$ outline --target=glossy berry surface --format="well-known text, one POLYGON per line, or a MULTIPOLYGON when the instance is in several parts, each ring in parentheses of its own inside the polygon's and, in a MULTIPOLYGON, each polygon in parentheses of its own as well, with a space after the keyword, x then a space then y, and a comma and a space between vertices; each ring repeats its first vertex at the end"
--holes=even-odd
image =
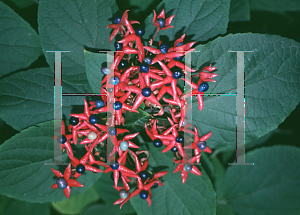
POLYGON ((149 72, 149 68, 148 64, 144 63, 140 65, 140 71, 143 73, 148 73, 149 72))
POLYGON ((78 164, 76 168, 76 172, 81 174, 85 172, 85 166, 81 164, 78 164))
POLYGON ((185 142, 184 141, 184 137, 180 135, 176 137, 176 142, 181 143, 185 142))
POLYGON ((127 64, 128 63, 124 60, 121 60, 119 64, 121 68, 126 68, 127 64))
POLYGON ((204 92, 208 90, 209 89, 209 85, 205 82, 203 83, 201 83, 198 89, 199 92, 204 92))
POLYGON ((150 65, 152 61, 153 60, 149 57, 147 57, 143 59, 143 63, 150 65))
POLYGON ((139 173, 140 176, 142 180, 146 180, 148 177, 148 173, 145 171, 143 171, 139 173))
POLYGON ((116 50, 122 50, 123 46, 123 44, 121 43, 115 42, 114 45, 116 50))
POLYGON ((145 34, 145 29, 141 28, 138 28, 136 31, 136 35, 141 37, 142 36, 145 34))
POLYGON ((122 103, 118 101, 117 100, 114 104, 114 109, 116 110, 120 110, 122 107, 122 103))
POLYGON ((101 70, 102 74, 106 75, 111 73, 111 70, 110 69, 106 67, 102 67, 101 70))
POLYGON ((173 152, 178 152, 178 148, 175 146, 170 150, 173 152))
POLYGON ((153 145, 157 148, 160 148, 163 144, 161 140, 160 139, 156 139, 153 141, 153 145))
POLYGON ((108 134, 112 135, 112 136, 116 135, 117 131, 116 130, 114 127, 109 127, 108 130, 108 134))
POLYGON ((126 151, 128 149, 129 145, 128 141, 124 141, 120 143, 120 148, 122 151, 126 151))
POLYGON ((164 44, 163 43, 160 47, 160 49, 161 53, 166 54, 167 53, 169 49, 168 45, 164 44))
POLYGON ((114 24, 119 24, 121 22, 122 16, 118 16, 116 17, 112 20, 113 25, 114 24))
POLYGON ((58 178, 56 182, 58 186, 60 189, 64 189, 68 186, 66 181, 63 177, 59 177, 61 178, 58 178))
POLYGON ((148 191, 144 190, 143 189, 140 193, 140 198, 145 199, 149 198, 148 197, 148 191))
POLYGON ((97 138, 97 134, 93 131, 90 131, 88 135, 88 139, 93 140, 97 138))
POLYGON ((153 189, 158 187, 158 183, 154 183, 152 187, 151 188, 153 189))
POLYGON ((96 124, 97 123, 97 119, 96 116, 92 115, 89 117, 89 122, 92 124, 96 124))
POLYGON ((96 108, 99 108, 104 107, 105 104, 103 100, 96 100, 95 103, 96 108))
POLYGON ((119 164, 118 163, 114 163, 109 166, 114 170, 117 170, 119 168, 119 164))
POLYGON ((76 126, 79 122, 79 119, 74 117, 71 117, 69 121, 72 126, 76 126))
POLYGON ((159 18, 158 21, 160 28, 166 27, 165 26, 165 20, 161 18, 159 18))
MULTIPOLYGON (((111 179, 112 180, 114 181, 114 174, 115 173, 111 172, 111 177, 110 175, 111 179)), ((119 180, 120 180, 122 175, 120 171, 119 174, 119 180)))
POLYGON ((172 76, 174 79, 178 79, 182 77, 183 73, 182 71, 178 70, 176 70, 173 74, 172 76))
POLYGON ((151 89, 148 87, 144 88, 142 90, 142 95, 145 97, 149 97, 151 94, 151 89))
POLYGON ((184 56, 181 56, 179 57, 172 58, 176 61, 179 61, 184 58, 182 57, 184 56))
POLYGON ((119 194, 120 198, 125 199, 128 197, 128 194, 126 190, 120 190, 119 194))
POLYGON ((106 90, 110 93, 112 93, 114 89, 115 88, 109 88, 106 90))
POLYGON ((67 140, 67 139, 63 134, 61 137, 60 135, 57 139, 58 142, 62 144, 64 144, 67 140))
POLYGON ((192 169, 194 167, 190 164, 185 164, 183 168, 183 170, 184 170, 188 172, 190 172, 192 169))
POLYGON ((204 150, 206 147, 206 143, 201 141, 201 142, 198 143, 197 146, 200 150, 204 150))
POLYGON ((110 82, 112 85, 116 85, 119 84, 119 78, 114 76, 110 77, 110 82))

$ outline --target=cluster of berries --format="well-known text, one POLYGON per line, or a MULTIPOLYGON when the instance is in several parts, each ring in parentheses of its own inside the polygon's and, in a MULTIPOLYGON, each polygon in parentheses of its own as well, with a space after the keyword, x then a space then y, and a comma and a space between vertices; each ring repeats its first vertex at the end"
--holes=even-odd
POLYGON ((192 125, 186 123, 186 96, 197 95, 199 110, 203 109, 203 94, 208 88, 207 82, 215 82, 212 78, 218 75, 211 72, 217 68, 209 66, 194 75, 200 79, 195 83, 184 79, 184 73, 196 71, 180 62, 186 53, 193 51, 192 47, 195 42, 183 43, 185 35, 176 40, 173 48, 159 42, 159 50, 151 46, 158 31, 174 27, 170 25, 174 15, 166 19, 164 9, 157 17, 154 10, 153 24, 157 29, 153 38, 149 42, 147 47, 143 45, 142 40, 145 30, 141 28, 135 30, 131 25, 140 22, 128 20, 128 9, 123 15, 114 19, 112 24, 107 26, 114 29, 110 37, 110 42, 120 32, 122 39, 115 43, 115 47, 118 52, 115 53, 114 60, 110 68, 104 67, 100 71, 105 75, 101 83, 102 99, 88 102, 84 99, 84 112, 80 114, 71 114, 70 124, 68 128, 70 134, 66 134, 65 125, 62 121, 61 137, 55 137, 60 144, 62 150, 66 150, 71 162, 66 169, 64 174, 52 168, 53 173, 58 177, 56 183, 51 187, 63 189, 66 197, 70 198, 70 187, 84 187, 76 179, 86 171, 112 173, 112 178, 114 182, 114 188, 119 191, 120 197, 114 204, 121 204, 121 207, 131 198, 139 194, 142 199, 146 199, 151 206, 151 189, 164 185, 159 178, 169 172, 165 171, 154 173, 147 171, 149 153, 146 151, 136 150, 140 147, 130 140, 134 138, 140 133, 124 135, 129 130, 122 128, 115 128, 114 125, 124 125, 125 120, 124 115, 125 111, 138 112, 137 108, 144 102, 148 108, 159 108, 157 112, 145 125, 146 132, 155 147, 159 148, 164 145, 163 154, 171 149, 175 154, 174 162, 178 164, 174 172, 181 171, 182 183, 186 181, 188 172, 201 176, 201 173, 195 165, 199 164, 202 151, 211 153, 211 149, 206 144, 206 140, 211 136, 211 132, 199 137, 196 125, 193 130, 189 129, 192 125), (100 124, 97 115, 108 111, 108 95, 113 93, 113 103, 115 118, 112 125, 108 122, 104 125, 100 124), (109 155, 108 162, 103 162, 104 158, 99 156, 98 145, 103 145, 109 137, 114 146, 112 151, 109 155), (77 144, 79 137, 87 152, 80 160, 75 157, 72 149, 71 144, 77 144), (163 125, 159 125, 159 120, 153 117, 155 115, 161 116, 165 114, 164 106, 169 106, 171 117, 167 117, 170 126, 163 125), (184 95, 176 82, 181 78, 194 89, 184 95), (126 161, 131 159, 134 163, 131 169, 125 166, 126 161), (183 131, 194 136, 184 141, 183 131), (117 162, 110 162, 110 158, 118 153, 117 162), (130 193, 130 182, 135 183, 135 190, 130 193), (148 157, 138 158, 140 153, 145 153, 148 157), (120 179, 123 183, 123 187, 117 186, 120 179), (169 99, 163 97, 166 93, 170 94, 169 99), (191 154, 187 154, 185 149, 191 149, 191 154), (160 104, 161 97, 167 104, 160 104), (71 175, 71 164, 75 169, 71 175), (184 142, 192 143, 184 146, 184 142), (104 172, 99 166, 105 167, 104 172), (101 157, 96 161, 95 156, 101 157), (113 76, 108 76, 113 71, 113 76))

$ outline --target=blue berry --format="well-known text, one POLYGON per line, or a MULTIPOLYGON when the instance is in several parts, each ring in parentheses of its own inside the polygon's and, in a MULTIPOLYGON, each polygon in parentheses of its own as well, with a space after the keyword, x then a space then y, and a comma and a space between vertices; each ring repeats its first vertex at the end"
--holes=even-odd
POLYGON ((143 63, 150 65, 152 61, 153 60, 149 57, 147 57, 143 59, 143 63))
POLYGON ((169 83, 165 84, 165 86, 170 86, 171 84, 172 83, 169 83))
POLYGON ((145 171, 143 171, 139 173, 140 176, 142 180, 146 180, 148 177, 148 173, 145 171))
POLYGON ((182 77, 183 73, 181 70, 177 70, 173 73, 172 77, 175 79, 178 79, 182 77))
POLYGON ((112 22, 114 24, 119 24, 121 22, 122 16, 118 16, 114 18, 112 22))
POLYGON ((204 82, 202 83, 201 83, 198 89, 199 92, 204 92, 208 90, 209 89, 209 85, 205 82, 204 82))
POLYGON ((180 135, 176 137, 176 142, 181 143, 185 142, 184 141, 184 137, 180 135))
POLYGON ((138 28, 136 31, 136 35, 141 37, 142 36, 145 34, 145 29, 141 28, 138 28))
POLYGON ((92 115, 89 117, 89 122, 92 124, 96 124, 97 123, 97 119, 96 116, 92 115))
POLYGON ((72 126, 76 126, 79 122, 79 119, 74 117, 71 117, 69 121, 72 126))
MULTIPOLYGON (((111 177, 110 175, 111 179, 112 180, 114 181, 114 174, 115 173, 111 172, 111 177)), ((119 179, 120 181, 122 174, 121 176, 121 172, 119 172, 119 179)))
POLYGON ((170 150, 173 152, 177 152, 178 150, 179 149, 175 146, 170 150))
POLYGON ((63 134, 61 137, 60 135, 57 139, 58 142, 62 144, 64 144, 67 140, 67 139, 63 134))
POLYGON ((116 135, 117 131, 116 130, 114 127, 109 127, 108 130, 108 134, 112 135, 112 136, 116 135))
POLYGON ((185 44, 182 42, 179 43, 175 46, 177 47, 185 44))
POLYGON ((163 144, 161 140, 160 139, 156 139, 153 141, 153 145, 157 148, 160 148, 163 144))
POLYGON ((114 45, 116 50, 122 50, 123 46, 123 44, 121 43, 115 42, 114 45))
POLYGON ((110 83, 113 85, 115 85, 119 84, 119 78, 114 76, 113 75, 110 79, 110 83))
POLYGON ((122 151, 126 151, 128 149, 129 145, 128 141, 124 141, 120 143, 120 148, 122 151))
POLYGON ((85 172, 85 166, 82 164, 78 164, 76 168, 77 173, 80 173, 81 174, 85 172))
POLYGON ((185 164, 183 168, 183 170, 184 170, 188 172, 190 172, 192 169, 194 167, 190 164, 185 164))
POLYGON ((116 163, 111 164, 110 166, 113 170, 117 170, 119 168, 119 164, 115 162, 116 163))
POLYGON ((102 67, 101 70, 101 72, 105 75, 112 73, 111 72, 111 70, 110 69, 106 67, 102 67))
POLYGON ((67 182, 63 177, 59 177, 61 178, 58 178, 56 182, 59 188, 61 189, 65 189, 68 185, 67 186, 67 182))
POLYGON ((150 188, 153 189, 158 187, 158 183, 154 183, 152 187, 150 188))
POLYGON ((140 71, 143 73, 148 73, 149 72, 149 68, 148 64, 144 63, 140 65, 140 71))
POLYGON ((200 150, 204 150, 206 147, 206 143, 201 141, 201 142, 198 143, 197 146, 200 150))
POLYGON ((120 198, 125 199, 127 198, 128 194, 126 190, 120 190, 119 194, 120 198))
POLYGON ((181 56, 179 57, 172 58, 176 61, 179 61, 184 58, 182 57, 184 56, 181 56))
POLYGON ((121 60, 119 64, 121 68, 126 68, 127 64, 128 63, 124 60, 121 60))
POLYGON ((166 27, 165 26, 165 20, 161 18, 159 18, 158 21, 160 28, 166 27))
POLYGON ((114 89, 115 88, 109 88, 106 90, 110 93, 112 93, 114 89))
POLYGON ((147 199, 148 197, 148 191, 144 190, 143 189, 140 193, 140 197, 143 199, 147 199))
POLYGON ((161 53, 166 54, 167 53, 169 49, 168 45, 164 44, 163 43, 160 47, 160 49, 161 53))
POLYGON ((148 87, 142 89, 142 94, 144 97, 148 97, 151 96, 151 89, 148 87))
POLYGON ((96 100, 95 103, 96 108, 100 108, 105 106, 103 105, 105 105, 103 100, 96 100))
POLYGON ((122 103, 118 101, 117 100, 114 104, 114 109, 116 110, 120 110, 122 107, 122 103))

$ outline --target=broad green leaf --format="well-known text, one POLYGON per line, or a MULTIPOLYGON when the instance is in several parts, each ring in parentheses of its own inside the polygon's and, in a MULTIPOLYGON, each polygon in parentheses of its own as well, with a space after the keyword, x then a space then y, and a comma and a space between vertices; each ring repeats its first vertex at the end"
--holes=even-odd
POLYGON ((83 193, 81 193, 70 198, 71 199, 66 199, 62 201, 58 202, 52 202, 52 206, 59 212, 62 214, 77 214, 81 212, 89 205, 96 202, 100 197, 98 193, 96 191, 94 186, 90 188, 90 189, 83 193))
MULTIPOLYGON (((213 1, 209 0, 198 0, 194 1, 190 0, 183 1, 177 0, 163 0, 155 9, 157 16, 160 12, 164 8, 166 12, 166 18, 172 15, 175 15, 170 26, 174 26, 174 28, 159 31, 157 41, 159 40, 160 36, 164 35, 168 36, 169 42, 179 38, 182 34, 186 34, 190 40, 199 41, 205 41, 216 36, 220 34, 225 34, 227 27, 229 19, 229 14, 230 0, 217 0, 213 1)), ((148 40, 154 36, 156 29, 153 25, 153 13, 146 18, 145 23, 145 35, 142 37, 148 40)))
POLYGON ((163 153, 162 152, 150 144, 149 149, 149 162, 151 166, 166 166, 169 168, 163 170, 170 172, 163 177, 164 186, 159 186, 158 188, 152 189, 151 205, 149 208, 147 201, 141 199, 138 195, 130 199, 133 206, 136 210, 138 214, 153 215, 183 214, 187 215, 202 214, 216 214, 216 195, 210 180, 205 171, 201 167, 200 170, 203 176, 197 176, 190 173, 189 172, 186 183, 182 185, 181 172, 173 173, 175 167, 173 160, 172 152, 163 153))
MULTIPOLYGON (((109 43, 109 38, 111 30, 107 29, 107 25, 112 24, 110 20, 115 12, 118 10, 117 6, 114 0, 101 0, 97 1, 87 0, 89 1, 73 0, 62 1, 56 0, 40 0, 39 3, 38 18, 39 30, 42 46, 44 51, 49 50, 67 50, 71 53, 62 53, 63 76, 64 80, 73 83, 82 83, 87 84, 87 78, 85 72, 85 66, 83 50, 86 47, 96 49, 114 49, 113 44, 109 43)), ((53 53, 45 53, 47 61, 52 69, 53 68, 54 62, 53 53)))
MULTIPOLYGON (((51 72, 50 68, 40 68, 36 69, 24 71, 13 74, 0 80, 0 100, 1 110, 0 115, 2 119, 16 130, 20 130, 39 123, 54 119, 54 97, 53 78, 54 80, 53 72, 51 72)), ((63 102, 62 112, 68 119, 73 105, 83 105, 82 97, 76 96, 63 96, 62 100, 63 102)), ((71 93, 86 93, 85 85, 71 85, 63 81, 62 84, 63 91, 71 93)))
MULTIPOLYGON (((51 186, 56 183, 56 177, 52 172, 51 167, 64 173, 65 166, 49 165, 45 165, 45 163, 53 163, 54 153, 53 149, 54 145, 53 135, 54 133, 54 121, 50 121, 48 122, 42 123, 24 130, 3 143, 0 147, 0 194, 23 201, 41 203, 59 201, 66 199, 63 190, 59 189, 52 189, 51 186)), ((71 188, 71 196, 87 191, 99 178, 101 173, 96 174, 89 171, 79 177, 78 181, 86 187, 77 187, 71 188)), ((67 162, 67 154, 63 152, 63 162, 67 162)))
POLYGON ((128 111, 124 114, 125 122, 124 126, 128 126, 138 121, 145 119, 149 116, 151 116, 146 112, 144 111, 140 108, 139 108, 136 110, 140 112, 138 113, 132 112, 128 112, 128 111))
POLYGON ((300 10, 300 1, 296 0, 275 0, 277 1, 271 0, 249 0, 250 4, 251 10, 255 10, 270 11, 277 12, 292 11, 296 11, 300 10))
POLYGON ((204 107, 202 111, 199 111, 197 102, 193 103, 193 120, 202 135, 212 131, 212 135, 207 142, 210 148, 235 148, 236 144, 236 98, 235 94, 237 90, 237 66, 236 53, 227 52, 230 50, 254 50, 244 54, 245 65, 245 112, 246 116, 245 121, 245 139, 246 143, 255 140, 264 135, 277 128, 299 103, 300 99, 300 57, 299 53, 300 49, 300 44, 292 40, 278 36, 264 35, 247 33, 231 35, 233 34, 218 38, 206 45, 196 47, 200 52, 192 53, 192 63, 198 71, 204 63, 213 63, 218 69, 214 72, 218 74, 214 79, 216 83, 209 82, 210 89, 206 93, 227 93, 227 96, 223 95, 219 96, 204 96, 204 107))
POLYGON ((250 7, 249 0, 231 0, 230 7, 229 21, 231 22, 244 21, 250 21, 250 7))
POLYGON ((29 7, 30 6, 35 3, 38 3, 38 0, 9 0, 11 1, 17 6, 21 8, 29 7))
POLYGON ((299 170, 300 166, 300 149, 296 147, 277 145, 279 146, 266 147, 253 150, 246 154, 246 163, 250 162, 255 164, 250 166, 229 166, 226 172, 224 182, 221 190, 217 190, 218 203, 229 206, 239 214, 248 215, 273 214, 271 215, 282 214, 287 214, 291 215, 300 213, 300 207, 298 203, 300 196, 300 174, 299 170), (224 198, 219 199, 219 193, 221 193, 224 198))
POLYGON ((2 2, 0 2, 0 24, 1 28, 0 33, 0 47, 1 51, 0 56, 1 61, 0 66, 0 77, 16 70, 28 67, 32 63, 39 57, 42 53, 39 36, 31 26, 10 8, 2 2))
POLYGON ((217 215, 237 215, 231 208, 225 205, 217 205, 217 215))
POLYGON ((95 204, 86 209, 81 215, 91 215, 108 214, 119 215, 126 214, 123 209, 123 207, 121 211, 120 209, 115 207, 116 206, 111 206, 107 204, 95 204))
POLYGON ((42 215, 40 214, 46 215, 50 215, 50 207, 49 203, 40 204, 38 203, 30 203, 6 197, 7 196, 0 196, 0 214, 5 215, 42 215))

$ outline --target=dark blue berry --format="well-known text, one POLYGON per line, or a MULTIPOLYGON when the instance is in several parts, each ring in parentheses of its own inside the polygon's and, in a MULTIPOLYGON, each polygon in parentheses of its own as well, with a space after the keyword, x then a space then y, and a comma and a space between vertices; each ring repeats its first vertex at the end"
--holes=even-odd
POLYGON ((89 122, 92 124, 96 124, 97 123, 97 119, 96 116, 92 115, 89 117, 89 122))
POLYGON ((114 18, 112 22, 114 24, 119 24, 121 22, 122 16, 118 16, 114 18))
POLYGON ((184 137, 180 135, 176 137, 176 142, 181 143, 185 142, 184 141, 184 137))
POLYGON ((114 76, 113 75, 110 79, 110 83, 113 85, 115 85, 119 84, 119 78, 114 76))
POLYGON ((109 88, 106 90, 110 93, 112 93, 114 89, 115 88, 109 88))
POLYGON ((204 82, 202 83, 201 83, 198 89, 199 92, 204 92, 208 90, 209 89, 209 85, 205 82, 204 82))
POLYGON ((56 182, 59 188, 61 189, 65 189, 68 185, 67 186, 67 182, 63 177, 59 177, 61 178, 58 178, 56 182))
POLYGON ((101 72, 105 75, 110 74, 111 70, 110 69, 106 67, 102 67, 101 70, 101 72))
POLYGON ((115 42, 114 45, 116 50, 122 50, 123 46, 123 44, 121 43, 115 42))
POLYGON ((103 100, 96 100, 95 103, 96 108, 99 108, 104 107, 105 104, 103 100))
POLYGON ((158 187, 158 183, 154 183, 152 187, 150 188, 153 189, 158 187))
POLYGON ((153 145, 157 148, 160 148, 163 144, 161 140, 160 139, 156 139, 153 141, 153 145))
POLYGON ((179 43, 175 46, 177 47, 185 44, 182 42, 179 43))
POLYGON ((67 139, 63 134, 61 137, 60 135, 57 139, 58 142, 62 144, 64 144, 67 140, 67 139))
POLYGON ((76 126, 79 122, 79 119, 74 117, 71 117, 69 121, 72 126, 76 126))
MULTIPOLYGON (((115 173, 111 172, 111 177, 110 175, 111 179, 112 180, 114 181, 114 174, 115 173)), ((121 176, 121 172, 119 172, 119 179, 120 181, 122 174, 121 176)))
POLYGON ((119 164, 118 163, 114 163, 109 166, 114 170, 117 170, 119 168, 119 164))
POLYGON ((114 109, 116 110, 120 110, 122 107, 122 103, 118 101, 117 100, 114 104, 114 109))
POLYGON ((143 63, 150 65, 152 61, 153 60, 149 57, 147 57, 143 59, 143 63))
POLYGON ((160 28, 166 27, 165 26, 165 20, 161 18, 159 18, 158 21, 160 28))
POLYGON ((142 94, 144 97, 148 97, 151 96, 151 89, 148 87, 142 89, 142 94))
POLYGON ((145 34, 145 30, 142 28, 138 28, 136 31, 136 35, 141 37, 142 36, 145 34))
POLYGON ((179 149, 175 146, 170 150, 173 152, 177 152, 178 150, 179 149))
POLYGON ((188 171, 186 172, 190 172, 192 169, 194 167, 190 164, 185 164, 183 170, 188 171))
POLYGON ((128 63, 124 60, 121 60, 119 64, 121 68, 126 68, 127 64, 128 63))
POLYGON ((172 58, 176 61, 179 61, 184 58, 182 57, 184 56, 181 56, 179 57, 172 58))
POLYGON ((112 136, 116 135, 117 131, 116 130, 114 127, 109 127, 108 130, 108 134, 112 135, 112 136))
POLYGON ((201 142, 198 143, 197 146, 200 150, 204 150, 206 147, 206 143, 201 141, 201 142))
POLYGON ((147 199, 148 197, 148 191, 144 190, 143 189, 140 193, 140 197, 143 199, 147 199))
POLYGON ((172 83, 169 83, 165 84, 165 86, 170 86, 171 84, 172 83))
POLYGON ((143 171, 139 173, 140 176, 142 180, 146 180, 148 177, 148 173, 145 171, 143 171))
POLYGON ((144 63, 140 65, 140 71, 143 73, 148 73, 149 72, 149 68, 148 64, 144 63))
POLYGON ((166 54, 167 53, 169 49, 168 45, 164 44, 163 43, 160 47, 160 49, 161 53, 166 54))
POLYGON ((181 70, 177 70, 173 73, 172 77, 175 79, 178 79, 182 77, 183 73, 181 70))
POLYGON ((80 173, 81 174, 85 172, 85 166, 82 164, 78 164, 76 168, 77 173, 80 173))

